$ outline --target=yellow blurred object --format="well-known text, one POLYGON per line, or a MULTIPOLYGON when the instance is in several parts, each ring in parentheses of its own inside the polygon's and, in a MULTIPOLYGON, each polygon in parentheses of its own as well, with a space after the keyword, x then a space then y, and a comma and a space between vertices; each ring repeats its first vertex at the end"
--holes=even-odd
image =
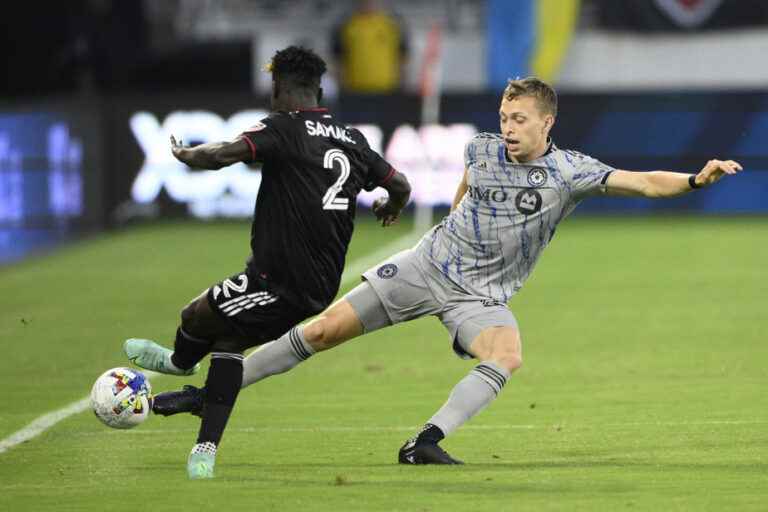
POLYGON ((401 27, 393 17, 384 12, 355 13, 345 23, 340 32, 341 53, 340 57, 342 85, 345 89, 357 92, 374 93, 392 92, 400 86, 402 57, 402 38, 401 27))
POLYGON ((532 74, 547 82, 551 82, 556 79, 568 48, 579 17, 580 5, 580 0, 537 0, 536 5, 536 43, 530 61, 532 74))

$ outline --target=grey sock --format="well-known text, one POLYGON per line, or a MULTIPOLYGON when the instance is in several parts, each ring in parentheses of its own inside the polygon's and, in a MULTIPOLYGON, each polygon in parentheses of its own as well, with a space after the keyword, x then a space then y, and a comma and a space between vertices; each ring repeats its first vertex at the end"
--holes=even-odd
POLYGON ((286 372, 311 356, 315 351, 304 338, 303 331, 303 326, 297 326, 278 339, 266 344, 246 357, 243 363, 243 376, 242 389, 269 376, 286 372))
POLYGON ((511 373, 507 370, 490 361, 484 361, 477 366, 454 387, 447 401, 428 422, 440 428, 446 436, 455 430, 483 409, 493 401, 501 390, 511 373))

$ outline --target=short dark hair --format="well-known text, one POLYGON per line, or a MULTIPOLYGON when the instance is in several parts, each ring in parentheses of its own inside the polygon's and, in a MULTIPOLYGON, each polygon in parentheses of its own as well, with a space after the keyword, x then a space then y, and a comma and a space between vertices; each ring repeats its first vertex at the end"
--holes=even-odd
POLYGON ((535 77, 527 77, 522 79, 509 80, 503 94, 503 98, 509 101, 521 96, 529 96, 535 98, 537 102, 539 110, 543 113, 557 116, 558 104, 557 95, 553 87, 541 80, 535 77))
POLYGON ((277 51, 273 57, 268 67, 275 80, 287 83, 294 87, 317 90, 320 86, 321 77, 326 71, 327 67, 323 59, 310 49, 299 46, 290 46, 282 50, 277 51))

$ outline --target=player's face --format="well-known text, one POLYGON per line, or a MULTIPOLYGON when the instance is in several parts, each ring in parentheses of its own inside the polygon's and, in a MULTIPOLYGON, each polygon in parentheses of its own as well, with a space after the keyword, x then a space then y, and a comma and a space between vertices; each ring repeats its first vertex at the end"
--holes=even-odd
POLYGON ((547 138, 554 119, 551 114, 542 114, 539 109, 535 98, 528 96, 520 96, 510 100, 503 97, 499 113, 501 133, 505 140, 507 153, 510 158, 521 162, 530 161, 542 155, 546 149, 547 138))

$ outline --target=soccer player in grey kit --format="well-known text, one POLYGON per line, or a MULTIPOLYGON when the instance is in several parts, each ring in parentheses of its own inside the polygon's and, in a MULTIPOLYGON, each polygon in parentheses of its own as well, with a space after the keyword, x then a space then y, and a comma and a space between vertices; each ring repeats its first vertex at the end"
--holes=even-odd
MULTIPOLYGON (((326 350, 368 332, 427 315, 437 316, 448 330, 454 351, 463 358, 476 358, 480 362, 452 389, 447 401, 399 451, 400 464, 461 464, 438 446, 438 442, 491 403, 501 391, 512 373, 522 365, 521 335, 515 318, 506 304, 527 279, 540 255, 554 235, 557 225, 585 198, 601 194, 662 198, 678 196, 714 183, 727 174, 735 174, 743 169, 736 161, 710 160, 697 175, 663 171, 635 172, 614 169, 590 157, 574 151, 558 149, 548 136, 557 115, 557 96, 551 86, 535 78, 510 81, 503 94, 499 111, 501 134, 477 134, 465 147, 465 172, 457 190, 450 214, 424 236, 415 247, 392 256, 363 274, 363 282, 306 325, 298 326, 245 358, 243 388, 269 376, 285 372, 317 352, 326 350)), ((202 392, 188 386, 186 391, 166 394, 169 403, 202 392)), ((179 401, 176 410, 166 409, 166 413, 182 412, 184 399, 179 401)))

